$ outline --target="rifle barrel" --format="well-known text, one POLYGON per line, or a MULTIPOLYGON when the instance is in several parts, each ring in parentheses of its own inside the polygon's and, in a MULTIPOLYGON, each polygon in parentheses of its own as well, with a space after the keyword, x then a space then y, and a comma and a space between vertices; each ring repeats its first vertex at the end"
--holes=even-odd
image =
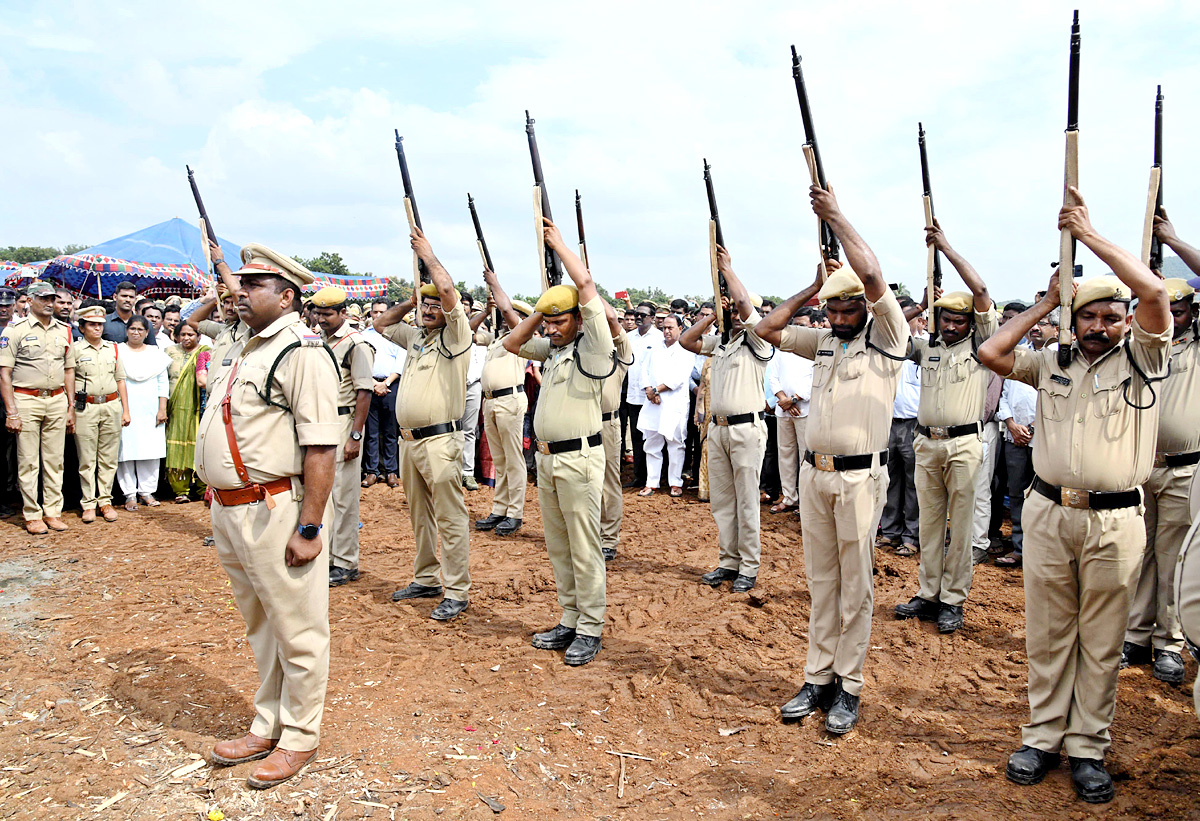
MULTIPOLYGON (((540 192, 540 201, 542 216, 553 221, 548 194, 545 183, 539 149, 538 149, 534 127, 535 121, 526 109, 526 130, 535 184, 540 192)), ((547 282, 551 285, 558 285, 562 280, 563 273, 557 253, 547 246, 544 250, 543 266, 546 272, 547 282)), ((536 229, 541 232, 542 226, 538 225, 536 229)))
POLYGON ((586 243, 581 202, 581 197, 577 188, 575 194, 575 204, 577 223, 577 229, 580 246, 586 243))
POLYGON ((468 204, 470 213, 479 245, 484 258, 485 265, 489 270, 494 272, 492 261, 483 233, 473 198, 468 192, 468 204))
MULTIPOLYGON (((791 48, 792 62, 792 72, 800 108, 805 136, 805 144, 811 149, 813 162, 816 168, 817 182, 822 189, 829 190, 813 123, 810 104, 801 66, 801 58, 793 44, 791 48)), ((821 250, 822 258, 839 259, 840 255, 838 239, 826 222, 820 221, 821 250)))
POLYGON ((416 226, 423 229, 420 218, 403 145, 403 138, 396 129, 395 134, 395 145, 402 176, 402 181, 405 198, 409 200, 413 213, 416 226))
POLYGON ((214 242, 218 242, 217 236, 209 218, 199 190, 194 177, 194 172, 189 166, 185 165, 189 183, 200 217, 204 221, 209 238, 214 242))
POLYGON ((722 229, 716 201, 714 187, 710 171, 711 167, 705 158, 704 163, 704 177, 710 213, 710 219, 715 223, 716 240, 718 245, 725 247, 722 229))
POLYGON ((928 162, 925 133, 923 129, 923 124, 919 122, 919 133, 918 138, 920 155, 923 190, 924 196, 931 196, 931 187, 928 162))
POLYGON ((1075 10, 1071 32, 1070 47, 1067 131, 1073 131, 1078 130, 1079 87, 1080 54, 1081 44, 1079 17, 1079 11, 1075 10))
MULTIPOLYGON (((1158 183, 1154 211, 1155 215, 1161 215, 1163 208, 1163 189, 1162 170, 1163 154, 1162 149, 1163 127, 1163 109, 1164 99, 1162 93, 1161 84, 1157 88, 1155 106, 1155 126, 1153 167, 1159 168, 1158 183)), ((1161 272, 1164 254, 1162 244, 1153 233, 1151 225, 1150 268, 1161 272)))

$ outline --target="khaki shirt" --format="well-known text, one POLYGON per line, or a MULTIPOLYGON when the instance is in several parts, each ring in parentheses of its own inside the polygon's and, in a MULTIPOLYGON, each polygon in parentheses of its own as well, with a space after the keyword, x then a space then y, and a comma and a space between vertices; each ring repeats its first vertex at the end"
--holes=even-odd
POLYGON ((55 390, 65 386, 65 368, 75 368, 75 358, 71 347, 69 327, 53 317, 48 327, 44 326, 33 315, 13 322, 0 333, 0 367, 12 367, 12 385, 16 387, 44 390, 55 390))
POLYGON ((712 357, 711 372, 710 413, 714 416, 725 416, 764 411, 766 405, 764 379, 766 367, 773 354, 773 347, 758 336, 754 329, 761 319, 755 311, 744 323, 744 330, 732 336, 727 344, 721 344, 720 335, 707 335, 701 339, 700 354, 712 357))
POLYGON ((503 346, 503 337, 499 337, 492 333, 482 331, 476 334, 476 338, 479 343, 488 347, 480 380, 482 389, 485 393, 524 384, 524 375, 526 360, 507 351, 503 346))
POLYGON ((119 360, 116 343, 101 339, 99 346, 94 346, 84 339, 79 339, 71 345, 75 360, 75 386, 77 391, 84 390, 92 397, 107 396, 117 392, 117 382, 126 380, 123 363, 119 360))
POLYGON ((903 311, 889 288, 878 302, 868 302, 869 328, 851 340, 841 341, 829 330, 790 326, 784 327, 780 349, 814 360, 813 381, 806 435, 806 448, 817 453, 847 456, 876 453, 887 449, 897 384, 902 364, 867 346, 868 336, 874 346, 893 356, 904 357, 911 337, 903 311))
POLYGON ((325 342, 332 350, 339 367, 341 379, 338 390, 337 401, 339 408, 350 408, 352 414, 357 400, 357 392, 361 390, 372 391, 375 383, 373 374, 374 350, 346 320, 331 336, 323 336, 325 342))
POLYGON ((542 380, 534 417, 534 431, 539 440, 551 442, 590 436, 601 431, 601 396, 605 381, 613 367, 614 345, 601 299, 597 296, 580 307, 582 331, 573 344, 556 347, 546 338, 532 338, 521 347, 520 355, 529 359, 543 362, 542 380))
POLYGON ((310 445, 340 445, 342 432, 337 413, 336 399, 339 374, 319 335, 311 333, 297 313, 289 312, 227 353, 233 361, 208 383, 210 399, 199 424, 195 451, 196 469, 202 481, 217 489, 232 489, 244 486, 234 467, 222 413, 223 398, 230 396, 231 423, 241 457, 252 482, 258 483, 302 475, 304 448, 310 445), (302 343, 282 357, 270 385, 265 384, 270 369, 285 348, 296 341, 302 343), (291 411, 263 401, 263 394, 291 411))
POLYGON ((979 362, 974 350, 994 334, 999 327, 995 312, 989 311, 985 313, 974 312, 974 332, 950 347, 942 343, 931 344, 929 340, 914 338, 911 358, 920 368, 920 394, 917 422, 924 426, 953 426, 982 421, 991 371, 979 362))
POLYGON ((616 371, 605 380, 602 393, 601 408, 602 414, 616 412, 619 408, 622 396, 622 384, 625 376, 633 362, 634 355, 632 345, 626 331, 621 328, 616 339, 613 340, 616 356, 616 371))
POLYGON ((234 346, 243 344, 250 336, 250 327, 240 320, 231 325, 211 320, 204 320, 198 323, 198 331, 214 340, 211 349, 209 371, 209 385, 217 377, 222 369, 232 364, 231 350, 234 346))
POLYGON ((1161 406, 1157 439, 1157 451, 1161 453, 1189 453, 1200 449, 1200 340, 1196 340, 1194 327, 1178 339, 1173 341, 1170 351, 1170 364, 1169 375, 1165 381, 1155 386, 1161 406))
POLYGON ((1038 397, 1032 455, 1035 474, 1052 485, 1097 491, 1125 491, 1147 482, 1152 468, 1161 404, 1158 400, 1148 410, 1136 410, 1125 401, 1123 386, 1128 382, 1128 401, 1140 406, 1151 404, 1151 391, 1130 366, 1129 354, 1150 379, 1166 375, 1171 335, 1170 327, 1159 334, 1149 334, 1134 319, 1131 336, 1090 365, 1074 343, 1075 356, 1065 372, 1057 364, 1057 351, 1017 348, 1011 377, 1038 389, 1038 397))
POLYGON ((402 322, 384 329, 383 336, 405 348, 407 352, 396 404, 396 417, 400 428, 416 428, 445 423, 461 419, 465 412, 466 376, 470 361, 469 349, 473 345, 472 332, 465 311, 460 300, 451 311, 445 314, 446 325, 431 332, 402 322))

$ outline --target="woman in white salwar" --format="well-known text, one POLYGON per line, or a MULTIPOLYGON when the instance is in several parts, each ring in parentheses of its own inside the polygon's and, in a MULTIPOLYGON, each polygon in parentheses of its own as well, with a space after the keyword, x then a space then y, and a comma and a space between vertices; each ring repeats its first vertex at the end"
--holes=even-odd
POLYGON ((122 430, 117 479, 126 500, 125 508, 130 511, 138 510, 138 497, 147 506, 160 506, 154 497, 159 481, 160 460, 166 456, 166 428, 169 387, 168 371, 171 360, 160 348, 144 344, 148 334, 149 322, 142 316, 133 316, 127 325, 127 342, 119 344, 119 357, 125 368, 131 424, 122 430))
POLYGON ((646 372, 648 385, 645 389, 648 402, 643 407, 638 420, 638 428, 643 431, 647 468, 646 486, 639 492, 638 496, 649 496, 658 488, 662 470, 662 449, 666 446, 668 461, 668 478, 671 496, 682 496, 682 472, 685 460, 685 446, 689 408, 689 379, 695 364, 695 355, 677 343, 684 327, 680 316, 672 314, 664 318, 662 330, 664 346, 653 350, 646 372))

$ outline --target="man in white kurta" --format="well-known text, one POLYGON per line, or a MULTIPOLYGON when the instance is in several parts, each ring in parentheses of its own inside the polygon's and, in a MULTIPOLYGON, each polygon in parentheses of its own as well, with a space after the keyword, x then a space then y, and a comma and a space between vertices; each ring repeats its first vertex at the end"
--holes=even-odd
POLYGON ((647 474, 645 487, 638 495, 648 496, 659 487, 662 469, 664 444, 668 455, 668 481, 673 495, 682 495, 682 471, 685 458, 685 445, 689 407, 689 379, 695 364, 695 355, 677 343, 682 328, 682 320, 676 315, 669 315, 664 322, 663 334, 665 347, 653 348, 643 373, 646 383, 644 390, 647 400, 639 416, 638 427, 644 434, 647 474))

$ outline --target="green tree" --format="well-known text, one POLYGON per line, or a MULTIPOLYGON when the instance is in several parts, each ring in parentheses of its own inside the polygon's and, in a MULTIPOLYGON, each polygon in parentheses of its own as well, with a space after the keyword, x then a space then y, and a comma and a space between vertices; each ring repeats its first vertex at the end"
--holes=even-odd
MULTIPOLYGON (((0 259, 9 260, 23 264, 50 259, 64 253, 69 253, 53 247, 19 246, 8 246, 0 250, 0 259)), ((67 246, 71 249, 75 246, 67 246)), ((80 249, 87 246, 79 246, 80 249)))
POLYGON ((307 260, 299 256, 293 257, 312 272, 335 276, 354 276, 339 253, 333 252, 322 252, 317 256, 307 260))

